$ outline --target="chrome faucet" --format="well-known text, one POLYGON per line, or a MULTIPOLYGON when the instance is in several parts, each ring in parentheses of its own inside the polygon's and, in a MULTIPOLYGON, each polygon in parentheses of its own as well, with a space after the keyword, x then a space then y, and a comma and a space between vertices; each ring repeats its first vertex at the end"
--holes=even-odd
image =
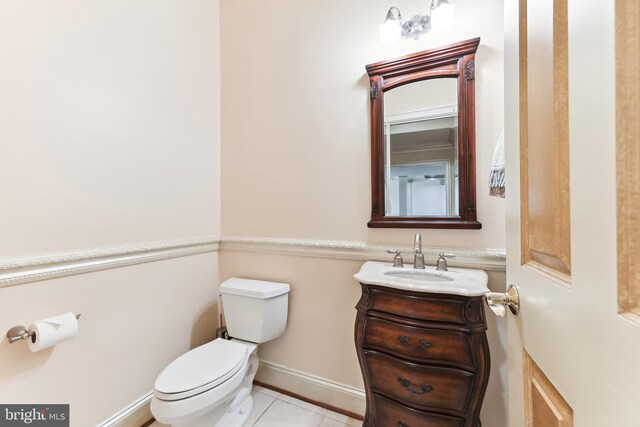
POLYGON ((417 232, 415 236, 414 249, 414 264, 413 268, 418 269, 425 269, 424 256, 422 253, 422 242, 421 235, 417 232))

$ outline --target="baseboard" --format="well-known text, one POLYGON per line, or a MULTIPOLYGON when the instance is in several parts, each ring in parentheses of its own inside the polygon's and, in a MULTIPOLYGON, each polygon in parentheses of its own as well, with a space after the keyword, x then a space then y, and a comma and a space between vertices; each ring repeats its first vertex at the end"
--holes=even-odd
MULTIPOLYGON (((261 361, 256 377, 256 381, 275 388, 285 390, 299 397, 306 398, 314 402, 330 408, 335 408, 350 415, 363 415, 365 408, 365 394, 363 390, 352 387, 273 363, 261 361)), ((153 395, 152 391, 141 397, 131 404, 100 424, 99 427, 140 427, 153 418, 150 408, 150 403, 153 395)))
POLYGON ((280 365, 265 361, 261 361, 256 377, 256 381, 275 387, 323 404, 354 414, 363 415, 365 411, 365 395, 364 390, 359 389, 323 378, 299 371, 280 365))
POLYGON ((154 392, 151 391, 138 399, 130 405, 99 425, 99 427, 139 427, 143 425, 153 418, 150 408, 150 403, 154 392))

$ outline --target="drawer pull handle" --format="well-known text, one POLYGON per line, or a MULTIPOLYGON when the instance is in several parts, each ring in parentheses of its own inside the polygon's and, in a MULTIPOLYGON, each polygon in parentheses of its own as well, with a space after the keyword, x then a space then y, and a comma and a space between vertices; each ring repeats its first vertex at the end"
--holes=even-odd
POLYGON ((397 380, 400 385, 406 390, 413 394, 419 395, 430 392, 433 390, 432 386, 424 384, 422 385, 418 385, 417 388, 411 388, 411 382, 407 379, 402 377, 398 377, 397 380))
POLYGON ((398 421, 398 427, 411 427, 410 425, 401 421, 398 421))
POLYGON ((433 346, 430 342, 423 340, 419 340, 419 345, 415 345, 410 343, 410 338, 401 334, 397 338, 401 345, 413 351, 423 351, 433 346))

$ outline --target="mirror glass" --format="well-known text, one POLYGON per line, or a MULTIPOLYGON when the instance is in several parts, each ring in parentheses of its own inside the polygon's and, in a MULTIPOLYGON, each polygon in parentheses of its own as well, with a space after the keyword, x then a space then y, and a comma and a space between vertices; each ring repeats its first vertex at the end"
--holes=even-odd
POLYGON ((397 217, 422 217, 429 216, 442 217, 459 216, 458 149, 458 78, 437 78, 427 80, 423 80, 400 86, 385 93, 384 104, 384 163, 385 215, 397 217))

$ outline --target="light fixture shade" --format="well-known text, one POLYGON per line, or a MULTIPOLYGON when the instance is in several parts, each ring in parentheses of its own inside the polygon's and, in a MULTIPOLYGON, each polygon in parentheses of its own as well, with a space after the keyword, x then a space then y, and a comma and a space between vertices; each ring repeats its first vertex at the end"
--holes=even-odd
POLYGON ((402 29, 401 18, 399 12, 393 8, 391 8, 388 13, 384 23, 379 26, 380 40, 383 45, 388 45, 397 41, 401 36, 402 29))
POLYGON ((455 19, 455 6, 451 4, 448 0, 438 0, 436 5, 432 12, 432 18, 431 22, 434 30, 440 30, 447 29, 453 27, 455 19))

